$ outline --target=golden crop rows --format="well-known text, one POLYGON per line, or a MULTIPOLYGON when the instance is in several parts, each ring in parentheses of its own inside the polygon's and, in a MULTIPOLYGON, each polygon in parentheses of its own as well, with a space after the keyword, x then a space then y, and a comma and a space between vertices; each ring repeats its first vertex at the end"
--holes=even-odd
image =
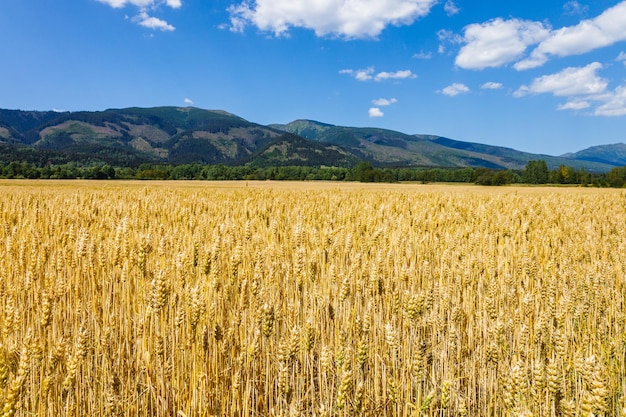
POLYGON ((564 189, 509 189, 487 192, 477 187, 433 189, 418 185, 381 188, 322 186, 271 186, 167 185, 43 183, 35 186, 0 183, 0 416, 351 416, 605 416, 626 415, 626 193, 617 191, 564 189))

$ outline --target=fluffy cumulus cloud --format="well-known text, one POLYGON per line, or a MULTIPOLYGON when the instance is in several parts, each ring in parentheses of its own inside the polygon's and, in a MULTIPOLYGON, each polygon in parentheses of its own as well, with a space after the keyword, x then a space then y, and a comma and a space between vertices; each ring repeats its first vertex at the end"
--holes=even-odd
POLYGON ((537 43, 549 36, 549 30, 543 23, 516 19, 503 20, 502 18, 497 18, 485 23, 468 25, 464 30, 463 41, 464 45, 457 56, 455 62, 457 66, 467 69, 483 69, 489 67, 498 67, 514 61, 522 57, 529 46, 537 43))
POLYGON ((626 40, 626 0, 606 10, 600 15, 595 18, 582 21, 576 25, 555 30, 534 49, 529 58, 518 63, 516 67, 520 69, 534 68, 543 65, 552 56, 561 57, 581 54, 622 41, 626 40))
POLYGON ((339 71, 339 73, 349 75, 360 81, 375 81, 379 82, 387 80, 392 80, 413 79, 418 76, 409 70, 401 70, 393 72, 380 72, 376 73, 374 67, 368 67, 370 68, 356 70, 350 69, 344 69, 339 71))
POLYGON ((454 83, 450 85, 441 90, 441 93, 448 96, 453 97, 462 94, 468 93, 471 90, 466 85, 459 83, 454 83))
POLYGON ((374 118, 379 118, 384 116, 384 113, 377 107, 373 107, 368 110, 369 117, 374 118))
POLYGON ((372 100, 372 103, 377 107, 371 107, 368 112, 370 118, 379 118, 384 117, 384 114, 380 108, 381 107, 385 107, 397 103, 397 99, 393 98, 380 98, 372 100))
MULTIPOLYGON (((465 27, 462 41, 463 45, 456 58, 456 66, 467 69, 481 69, 501 66, 514 63, 514 68, 521 71, 542 66, 552 57, 562 57, 583 54, 599 48, 609 46, 626 39, 626 1, 622 1, 594 18, 582 20, 577 24, 554 30, 542 22, 513 19, 506 20, 498 18, 482 23, 471 24, 465 27)), ((566 3, 566 10, 576 14, 585 13, 585 8, 576 1, 566 3)))
POLYGON ((608 90, 608 81, 596 73, 604 67, 600 63, 594 62, 584 67, 570 67, 556 73, 535 78, 529 86, 523 85, 513 95, 519 98, 529 94, 540 94, 547 93, 555 96, 568 98, 566 103, 557 106, 557 110, 580 110, 595 107, 590 113, 599 116, 626 116, 626 85, 619 86, 613 90, 608 90))
POLYGON ((242 31, 247 25, 252 25, 263 31, 271 32, 277 36, 286 35, 290 28, 302 28, 313 30, 317 36, 336 36, 349 39, 377 37, 388 25, 410 25, 417 19, 428 14, 438 0, 275 0, 247 0, 241 3, 229 7, 231 30, 236 31, 242 31))
POLYGON ((184 101, 185 104, 192 105, 194 104, 193 100, 189 99, 190 98, 185 98, 184 101))
POLYGON ((625 54, 622 50, 616 59, 616 61, 621 62, 625 65, 626 65, 626 52, 625 54))
POLYGON ((517 92, 525 91, 533 94, 550 93, 556 96, 563 96, 567 97, 571 96, 590 95, 603 93, 606 89, 608 84, 606 80, 600 77, 596 72, 603 67, 601 63, 594 62, 584 67, 569 67, 557 73, 542 76, 535 79, 528 88, 523 88, 517 92))
POLYGON ((175 27, 170 24, 166 21, 150 15, 149 16, 148 11, 157 10, 160 6, 164 5, 174 9, 182 8, 182 0, 97 0, 100 2, 108 5, 114 8, 122 8, 128 6, 136 6, 139 10, 138 14, 132 18, 132 21, 144 27, 155 30, 168 31, 174 31, 175 27))

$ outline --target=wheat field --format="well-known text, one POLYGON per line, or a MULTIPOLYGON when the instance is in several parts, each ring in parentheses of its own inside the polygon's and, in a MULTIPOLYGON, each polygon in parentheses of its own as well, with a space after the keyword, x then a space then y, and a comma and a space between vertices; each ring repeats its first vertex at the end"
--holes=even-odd
POLYGON ((622 416, 626 416, 626 195, 623 191, 567 188, 492 188, 445 186, 300 183, 237 183, 53 182, 0 181, 0 416, 622 416))

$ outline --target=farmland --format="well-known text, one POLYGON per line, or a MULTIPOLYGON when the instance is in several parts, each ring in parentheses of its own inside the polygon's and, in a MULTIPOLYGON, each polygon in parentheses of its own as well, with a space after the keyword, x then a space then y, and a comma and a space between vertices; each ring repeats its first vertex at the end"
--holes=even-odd
POLYGON ((575 416, 626 415, 626 193, 618 190, 563 188, 332 184, 325 183, 4 181, 0 183, 0 416, 188 416, 575 416))

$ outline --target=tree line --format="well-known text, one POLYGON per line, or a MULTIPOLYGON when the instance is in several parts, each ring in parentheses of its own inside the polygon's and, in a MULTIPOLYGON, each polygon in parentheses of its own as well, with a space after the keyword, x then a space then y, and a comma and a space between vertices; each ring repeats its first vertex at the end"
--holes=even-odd
POLYGON ((42 166, 27 162, 0 163, 0 178, 13 179, 17 178, 32 179, 128 179, 151 180, 281 180, 314 181, 399 182, 415 182, 428 183, 433 182, 474 183, 482 185, 533 184, 565 184, 604 187, 624 187, 626 183, 626 167, 617 167, 606 173, 593 173, 562 165, 555 169, 549 169, 544 160, 528 161, 524 170, 497 170, 485 168, 458 168, 374 167, 370 162, 361 162, 351 168, 333 167, 284 166, 256 167, 248 165, 234 166, 220 164, 210 165, 196 163, 175 165, 159 164, 142 164, 137 167, 114 167, 110 165, 83 166, 74 162, 56 165, 49 164, 42 166))

